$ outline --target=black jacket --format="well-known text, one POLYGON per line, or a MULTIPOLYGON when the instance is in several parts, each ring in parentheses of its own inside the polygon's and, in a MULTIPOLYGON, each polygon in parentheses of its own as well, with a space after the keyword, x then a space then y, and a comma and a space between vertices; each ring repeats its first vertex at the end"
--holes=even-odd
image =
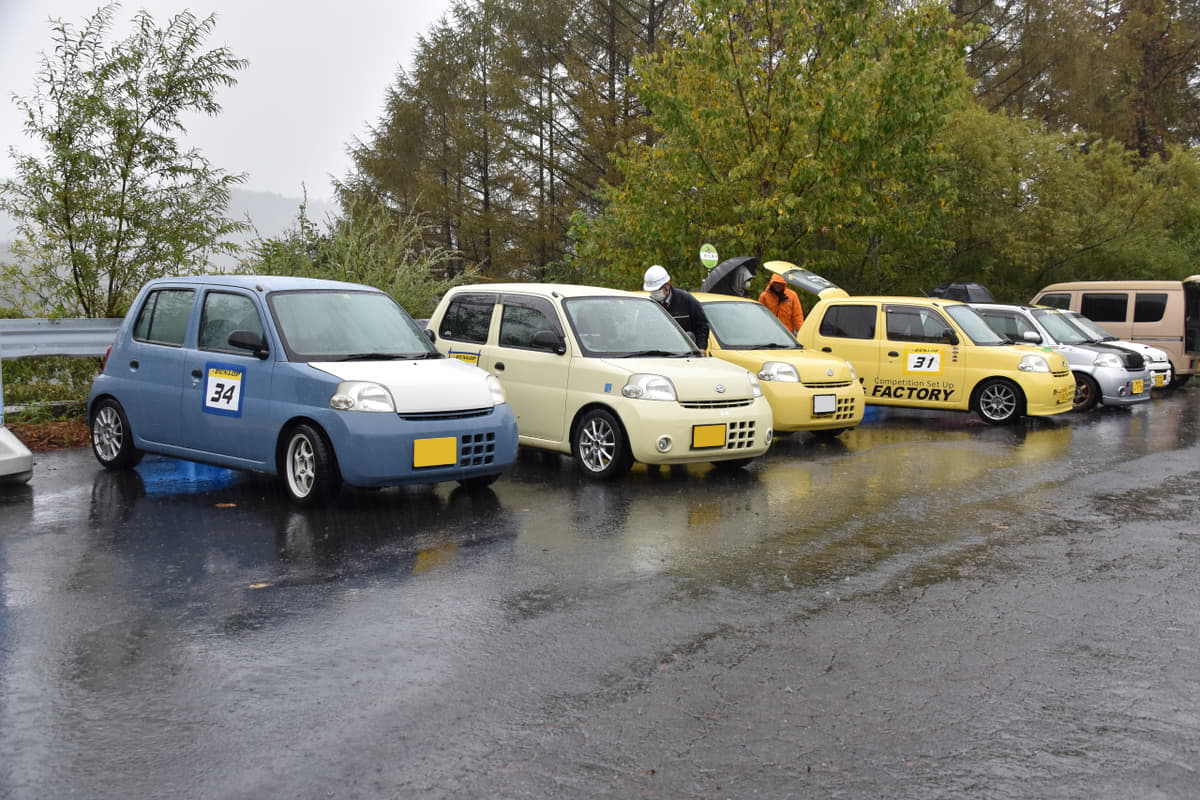
POLYGON ((666 309, 683 329, 693 335, 697 347, 703 350, 708 351, 709 323, 701 305, 691 294, 678 288, 672 287, 667 302, 663 305, 666 309))

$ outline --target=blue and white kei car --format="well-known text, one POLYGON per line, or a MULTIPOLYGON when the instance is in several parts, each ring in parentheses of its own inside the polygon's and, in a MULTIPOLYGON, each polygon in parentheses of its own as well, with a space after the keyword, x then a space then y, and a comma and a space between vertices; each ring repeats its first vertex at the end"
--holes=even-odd
POLYGON ((369 286, 311 279, 256 276, 213 276, 155 279, 142 288, 121 327, 89 394, 88 413, 94 454, 105 468, 126 469, 136 466, 145 452, 282 476, 290 497, 304 505, 332 500, 343 483, 366 487, 457 481, 470 489, 490 485, 516 459, 517 423, 499 382, 481 368, 441 356, 410 316, 388 295, 369 286))

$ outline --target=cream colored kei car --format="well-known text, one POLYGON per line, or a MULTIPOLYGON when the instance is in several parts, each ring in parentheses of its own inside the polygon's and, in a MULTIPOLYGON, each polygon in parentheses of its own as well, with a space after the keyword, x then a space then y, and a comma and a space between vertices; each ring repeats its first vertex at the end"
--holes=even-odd
POLYGON ((865 393, 853 366, 845 359, 804 348, 781 322, 762 304, 747 298, 721 294, 695 293, 696 299, 702 304, 710 325, 709 354, 755 372, 773 411, 775 432, 808 431, 823 437, 836 436, 861 424, 865 408, 865 393))
POLYGON ((705 357, 662 307, 645 296, 617 290, 558 284, 491 284, 454 287, 444 296, 428 322, 428 331, 438 351, 481 367, 499 379, 517 416, 519 444, 573 455, 585 475, 603 481, 626 473, 635 461, 650 464, 712 463, 720 467, 740 467, 767 451, 773 436, 771 408, 754 373, 714 357, 705 357))

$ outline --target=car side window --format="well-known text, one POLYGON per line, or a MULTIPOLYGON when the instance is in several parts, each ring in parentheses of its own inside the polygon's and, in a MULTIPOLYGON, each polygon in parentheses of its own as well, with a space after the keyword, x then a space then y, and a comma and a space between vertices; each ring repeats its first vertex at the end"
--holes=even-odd
POLYGON ((1125 322, 1127 318, 1128 294, 1124 293, 1086 293, 1082 295, 1080 312, 1086 317, 1096 322, 1125 322))
POLYGON ((181 346, 186 338, 187 326, 194 300, 194 289, 163 289, 150 292, 139 313, 133 329, 133 338, 140 341, 166 345, 181 346))
POLYGON ((888 340, 901 341, 934 342, 947 341, 952 330, 933 310, 916 307, 887 307, 885 315, 888 340))
POLYGON ((561 335, 562 331, 551 304, 542 298, 509 296, 504 298, 500 325, 499 346, 533 349, 545 349, 533 346, 533 338, 538 332, 547 331, 561 335))
POLYGON ((264 339, 264 330, 256 307, 251 299, 242 295, 213 291, 204 297, 197 345, 200 349, 230 352, 241 352, 236 348, 231 347, 228 342, 229 335, 235 331, 242 330, 250 331, 264 339))
POLYGON ((445 339, 483 344, 487 342, 492 312, 498 297, 493 294, 462 294, 455 297, 449 304, 437 332, 438 336, 445 339))
POLYGON ((821 322, 819 332, 821 336, 861 339, 874 339, 877 310, 875 306, 849 305, 841 306, 835 305, 828 308, 821 322))
POLYGON ((1070 310, 1070 294, 1046 294, 1037 300, 1038 304, 1050 307, 1066 310, 1070 310))
POLYGON ((1020 341, 1025 330, 1032 329, 1014 314, 980 309, 979 313, 993 330, 1011 341, 1020 341))
POLYGON ((1134 322, 1157 322, 1163 319, 1167 303, 1167 293, 1144 293, 1138 292, 1135 298, 1134 322))

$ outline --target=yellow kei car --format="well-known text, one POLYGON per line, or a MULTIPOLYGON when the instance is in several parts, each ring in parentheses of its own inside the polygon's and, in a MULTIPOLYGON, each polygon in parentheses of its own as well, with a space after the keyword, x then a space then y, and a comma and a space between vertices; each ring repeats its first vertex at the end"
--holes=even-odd
POLYGON ((666 310, 646 297, 630 292, 592 287, 533 283, 471 285, 452 288, 440 301, 427 325, 437 350, 483 368, 499 379, 517 419, 519 444, 573 455, 585 476, 605 481, 627 472, 634 461, 652 464, 711 462, 720 467, 740 467, 767 451, 773 436, 771 408, 754 373, 714 357, 704 357, 666 310))
POLYGON ((853 367, 846 359, 804 349, 785 326, 763 305, 751 299, 720 294, 695 293, 696 299, 702 304, 710 325, 709 354, 755 372, 773 411, 775 431, 809 431, 822 436, 835 436, 860 424, 865 408, 864 390, 853 367))
POLYGON ((1005 424, 1024 416, 1043 416, 1070 412, 1075 390, 1074 379, 1065 357, 1049 348, 1007 343, 967 303, 929 298, 849 296, 837 287, 819 292, 821 298, 806 319, 796 337, 806 347, 851 361, 863 382, 867 403, 932 409, 974 411, 988 424, 1005 424))

